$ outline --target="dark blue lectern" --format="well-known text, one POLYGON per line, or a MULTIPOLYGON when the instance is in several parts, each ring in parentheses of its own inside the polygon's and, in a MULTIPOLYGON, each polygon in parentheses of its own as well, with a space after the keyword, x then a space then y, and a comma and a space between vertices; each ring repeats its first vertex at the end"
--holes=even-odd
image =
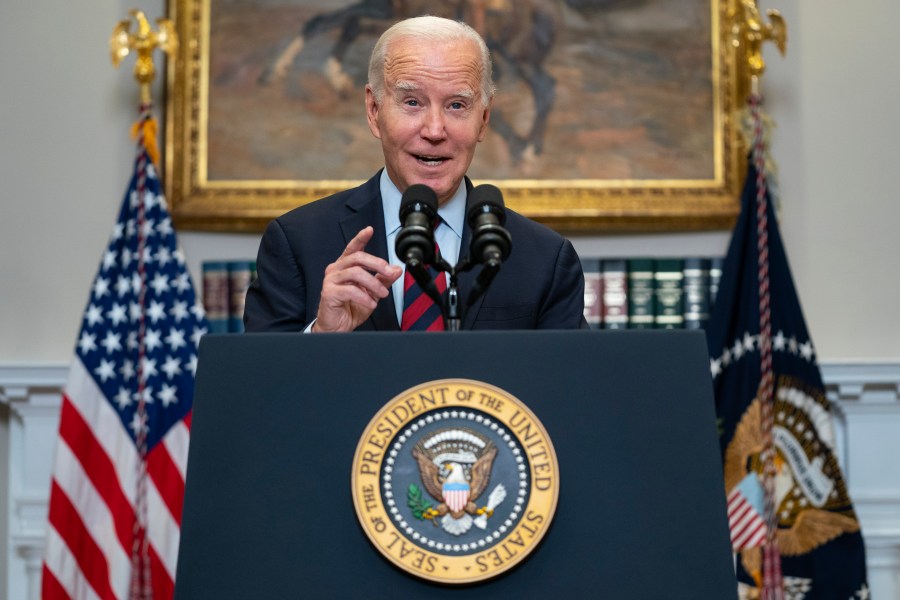
POLYGON ((273 598, 504 598, 729 599, 736 595, 708 360, 703 334, 695 331, 574 331, 570 332, 464 332, 452 334, 370 333, 323 335, 280 335, 206 336, 201 344, 175 595, 178 600, 273 598), (460 588, 433 584, 396 569, 373 547, 357 521, 350 492, 351 464, 360 435, 384 402, 414 385, 445 378, 467 378, 497 386, 523 401, 542 422, 555 447, 559 465, 560 492, 555 518, 541 543, 523 563, 497 578, 460 588))

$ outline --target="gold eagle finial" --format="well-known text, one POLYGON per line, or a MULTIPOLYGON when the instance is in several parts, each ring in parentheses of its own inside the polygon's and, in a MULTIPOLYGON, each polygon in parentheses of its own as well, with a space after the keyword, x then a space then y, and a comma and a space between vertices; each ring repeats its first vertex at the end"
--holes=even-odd
POLYGON ((176 51, 178 43, 174 25, 171 20, 163 18, 157 19, 158 31, 154 32, 144 13, 136 9, 131 9, 130 14, 138 23, 136 32, 131 32, 131 19, 122 20, 114 28, 110 41, 110 49, 113 65, 117 67, 130 52, 134 51, 137 55, 134 73, 141 87, 141 101, 146 104, 150 102, 150 85, 155 75, 155 69, 152 57, 153 51, 157 48, 171 55, 176 51))
MULTIPOLYGON (((743 74, 745 68, 749 78, 750 87, 754 87, 754 83, 765 70, 765 62, 762 56, 762 44, 769 40, 773 41, 782 55, 786 53, 787 28, 785 20, 777 10, 769 9, 765 12, 769 19, 769 24, 764 21, 757 6, 756 0, 735 0, 738 6, 731 11, 732 30, 732 43, 738 50, 739 70, 743 74)), ((746 96, 748 80, 742 77, 740 93, 746 96)))

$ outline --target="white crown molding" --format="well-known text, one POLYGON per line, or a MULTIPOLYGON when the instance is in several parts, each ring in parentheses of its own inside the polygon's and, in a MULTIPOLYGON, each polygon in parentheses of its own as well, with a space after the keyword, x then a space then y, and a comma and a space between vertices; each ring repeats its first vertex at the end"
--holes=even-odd
POLYGON ((881 405, 890 404, 900 405, 900 362, 886 362, 828 362, 820 365, 828 397, 831 401, 847 406, 847 403, 862 403, 872 405, 877 404, 881 405))
POLYGON ((19 363, 5 362, 0 362, 0 403, 8 404, 15 400, 26 400, 30 394, 40 391, 60 391, 68 376, 69 362, 48 362, 19 363))

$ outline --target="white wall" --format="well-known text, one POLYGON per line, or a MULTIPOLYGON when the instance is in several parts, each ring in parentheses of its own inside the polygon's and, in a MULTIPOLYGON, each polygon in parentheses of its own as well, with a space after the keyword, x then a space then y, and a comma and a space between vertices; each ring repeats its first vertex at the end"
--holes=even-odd
POLYGON ((900 91, 900 70, 893 61, 900 49, 896 28, 900 20, 900 4, 893 0, 866 0, 850 5, 832 0, 784 2, 783 11, 791 27, 788 56, 784 62, 769 55, 770 72, 766 84, 769 105, 781 125, 774 146, 782 172, 784 207, 783 225, 788 253, 811 331, 821 356, 828 358, 895 358, 900 356, 900 311, 896 310, 900 276, 897 259, 900 240, 896 230, 900 220, 900 180, 895 176, 900 159, 900 119, 896 99, 900 91))

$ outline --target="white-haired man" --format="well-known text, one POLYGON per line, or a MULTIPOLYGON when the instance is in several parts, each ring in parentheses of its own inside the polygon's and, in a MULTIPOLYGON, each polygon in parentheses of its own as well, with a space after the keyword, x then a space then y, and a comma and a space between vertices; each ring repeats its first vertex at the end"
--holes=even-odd
MULTIPOLYGON (((365 95, 366 114, 371 133, 382 142, 385 168, 363 185, 295 209, 270 223, 263 237, 257 261, 258 277, 247 292, 244 318, 246 331, 296 331, 329 332, 363 330, 400 330, 409 283, 404 283, 403 264, 394 251, 394 241, 401 225, 398 217, 401 194, 412 184, 426 184, 437 193, 440 220, 435 235, 442 254, 452 265, 468 245, 472 235, 466 220, 466 202, 473 185, 466 176, 478 143, 486 136, 494 90, 490 54, 482 38, 467 24, 436 17, 417 17, 396 23, 381 36, 372 52, 365 95)), ((583 276, 578 258, 571 244, 556 233, 509 210, 506 223, 515 247, 486 293, 465 312, 462 329, 562 329, 583 327, 583 276)), ((459 275, 460 294, 464 302, 477 274, 470 272, 459 275)))

